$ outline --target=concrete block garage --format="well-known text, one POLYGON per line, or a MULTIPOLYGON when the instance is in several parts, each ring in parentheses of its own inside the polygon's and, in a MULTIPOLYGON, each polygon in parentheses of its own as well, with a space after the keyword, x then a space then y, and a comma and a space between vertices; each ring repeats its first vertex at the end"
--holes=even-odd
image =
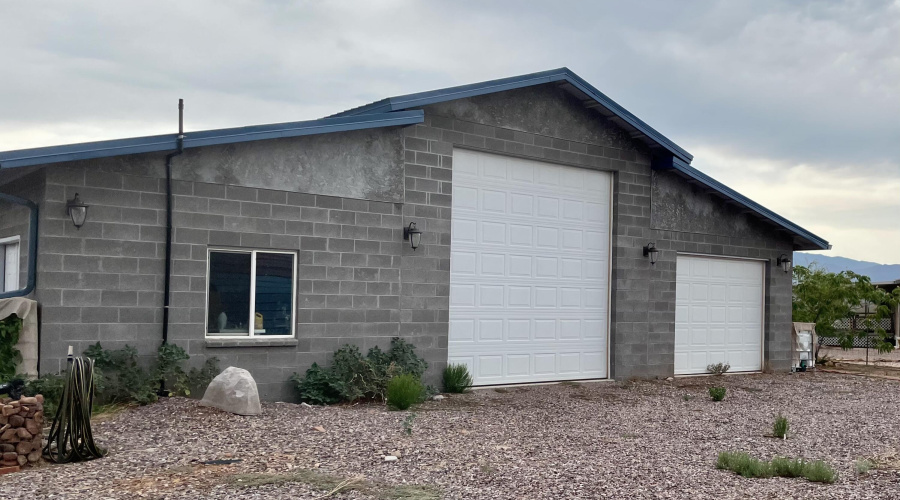
POLYGON ((5 295, 26 295, 40 302, 40 371, 63 370, 68 344, 80 351, 95 341, 114 349, 129 344, 150 355, 164 338, 185 348, 197 364, 211 356, 251 372, 268 400, 292 398, 288 377, 326 359, 339 345, 386 346, 397 335, 413 343, 429 363, 432 379, 449 362, 467 363, 478 385, 604 378, 658 377, 705 372, 707 363, 729 362, 735 372, 790 369, 791 276, 781 265, 796 250, 828 249, 828 243, 691 167, 691 155, 566 68, 387 99, 318 120, 108 141, 0 153, 0 192, 4 193, 0 237, 19 257, 6 260, 5 295), (76 196, 87 208, 84 224, 76 229, 66 207, 76 196), (29 218, 33 212, 24 201, 36 204, 37 245, 30 244, 29 218), (412 222, 421 233, 417 250, 403 234, 412 222), (167 220, 171 214, 170 266, 166 266, 167 220), (167 156, 170 160, 172 195, 167 197, 167 156), (171 304, 164 322, 166 285, 171 304))

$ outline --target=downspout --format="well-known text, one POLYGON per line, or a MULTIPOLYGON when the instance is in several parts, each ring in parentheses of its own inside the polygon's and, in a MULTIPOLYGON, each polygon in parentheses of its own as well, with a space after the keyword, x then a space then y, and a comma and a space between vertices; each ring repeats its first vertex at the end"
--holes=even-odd
MULTIPOLYGON (((166 236, 164 274, 164 285, 162 331, 162 345, 168 344, 169 314, 171 295, 170 291, 171 285, 171 266, 173 218, 172 179, 172 159, 182 154, 184 149, 183 116, 183 99, 179 99, 179 132, 177 138, 177 150, 166 155, 165 159, 166 181, 166 236)), ((160 383, 159 395, 168 395, 165 387, 165 381, 161 378, 160 383)))
POLYGON ((165 256, 164 279, 164 293, 162 343, 165 344, 168 342, 168 334, 170 299, 172 238, 173 225, 172 220, 173 209, 172 188, 172 159, 182 154, 184 137, 183 130, 183 99, 179 99, 179 133, 177 137, 177 150, 165 156, 166 180, 166 237, 165 256))

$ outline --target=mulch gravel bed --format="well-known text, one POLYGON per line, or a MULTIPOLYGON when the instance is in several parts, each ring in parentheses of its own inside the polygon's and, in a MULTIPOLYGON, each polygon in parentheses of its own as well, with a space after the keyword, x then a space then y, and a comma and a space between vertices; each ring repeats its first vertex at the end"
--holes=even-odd
MULTIPOLYGON (((133 408, 94 424, 97 442, 110 450, 107 458, 85 463, 41 466, 19 473, 0 476, 0 498, 180 499, 185 498, 319 498, 329 492, 301 481, 247 487, 235 482, 233 475, 251 473, 286 474, 307 468, 342 477, 362 476, 380 485, 418 484, 436 486, 444 498, 479 499, 588 498, 720 499, 817 498, 831 499, 900 498, 900 471, 889 467, 858 475, 853 464, 861 458, 890 455, 900 449, 900 382, 824 373, 789 375, 732 375, 643 382, 567 384, 480 390, 427 403, 416 409, 411 434, 405 433, 403 422, 411 412, 390 412, 379 404, 311 408, 287 403, 264 404, 262 417, 242 417, 199 406, 197 401, 173 397, 145 407, 133 408), (784 456, 826 460, 839 471, 838 482, 828 485, 787 478, 747 479, 714 467, 718 451, 743 450, 763 459, 784 456), (791 430, 787 440, 766 437, 778 412, 790 417, 791 430), (706 392, 712 384, 729 388, 725 401, 713 403, 706 392), (241 459, 231 465, 203 465, 199 462, 218 459, 241 459), (383 455, 399 450, 400 460, 385 463, 383 455)), ((337 492, 328 498, 394 498, 374 490, 337 492)))

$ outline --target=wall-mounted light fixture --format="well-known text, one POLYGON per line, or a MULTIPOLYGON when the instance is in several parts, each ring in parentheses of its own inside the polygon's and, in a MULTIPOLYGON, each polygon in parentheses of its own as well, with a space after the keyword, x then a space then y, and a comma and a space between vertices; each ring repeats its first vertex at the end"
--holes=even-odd
POLYGON ((655 246, 655 242, 649 242, 643 249, 643 257, 649 257, 651 265, 653 265, 657 262, 659 251, 655 246))
POLYGON ((792 262, 785 253, 778 257, 776 264, 781 267, 784 272, 787 273, 791 272, 792 266, 792 262))
POLYGON ((416 222, 410 222, 409 226, 404 228, 403 239, 410 241, 411 248, 415 251, 419 247, 421 240, 422 232, 416 228, 416 222))
POLYGON ((78 193, 76 193, 73 199, 67 201, 66 212, 71 218, 74 225, 77 229, 80 229, 86 221, 86 215, 89 205, 83 203, 80 199, 78 193))

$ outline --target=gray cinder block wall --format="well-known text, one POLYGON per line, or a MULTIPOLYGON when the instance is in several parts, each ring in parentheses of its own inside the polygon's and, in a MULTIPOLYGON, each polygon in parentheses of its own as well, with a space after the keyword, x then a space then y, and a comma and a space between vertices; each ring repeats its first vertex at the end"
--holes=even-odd
MULTIPOLYGON (((766 355, 772 369, 787 369, 789 357, 790 276, 772 270, 775 257, 791 251, 790 238, 753 221, 669 173, 651 171, 651 151, 559 89, 549 84, 425 107, 425 122, 420 125, 191 149, 175 159, 174 238, 170 340, 187 349, 197 366, 208 357, 251 370, 268 400, 294 398, 287 379, 313 362, 323 363, 342 344, 386 347, 391 337, 399 335, 414 343, 431 365, 428 378, 433 384, 447 360, 453 149, 466 148, 613 172, 614 184, 611 334, 611 376, 616 378, 668 376, 673 373, 676 251, 771 259, 767 276, 766 355), (298 267, 297 339, 253 341, 205 339, 206 260, 210 246, 297 251, 298 267), (414 253, 402 239, 402 228, 411 221, 425 232, 421 247, 414 253), (652 268, 641 249, 650 240, 661 250, 659 262, 652 268)), ((149 357, 161 341, 165 204, 162 153, 54 165, 44 168, 38 298, 42 304, 42 372, 62 369, 67 344, 79 351, 97 341, 112 349, 132 344, 149 357), (65 215, 64 205, 77 191, 90 206, 87 225, 77 231, 65 215)))

